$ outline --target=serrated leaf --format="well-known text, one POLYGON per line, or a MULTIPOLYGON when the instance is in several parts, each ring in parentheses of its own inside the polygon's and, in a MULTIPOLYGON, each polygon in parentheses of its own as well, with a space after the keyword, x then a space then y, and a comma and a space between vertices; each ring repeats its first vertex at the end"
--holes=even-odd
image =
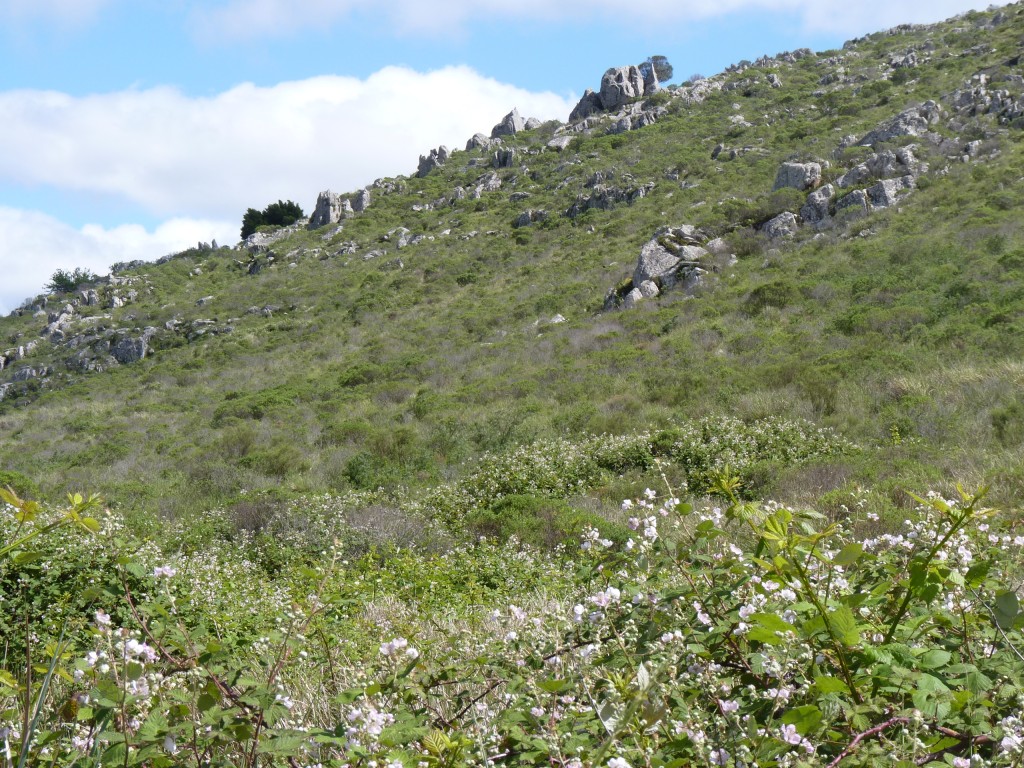
POLYGON ((919 657, 917 662, 919 667, 923 669, 935 669, 945 665, 951 660, 952 656, 949 652, 939 649, 933 649, 928 651, 919 657))
POLYGON ((811 705, 805 705, 790 710, 785 713, 781 719, 782 724, 794 725, 801 736, 805 736, 815 730, 820 723, 823 717, 822 713, 817 706, 811 705))
POLYGON ((849 689, 846 683, 839 678, 828 676, 820 676, 815 678, 815 686, 821 694, 836 693, 849 693, 849 689))
POLYGON ((864 549, 863 545, 858 542, 854 542, 843 548, 832 560, 832 564, 840 566, 848 566, 853 564, 862 556, 864 549))

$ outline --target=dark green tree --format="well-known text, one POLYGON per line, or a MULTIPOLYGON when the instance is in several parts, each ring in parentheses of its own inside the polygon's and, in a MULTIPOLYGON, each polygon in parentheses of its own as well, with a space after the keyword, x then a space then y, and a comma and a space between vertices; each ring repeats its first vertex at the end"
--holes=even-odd
POLYGON ((655 55, 649 57, 638 66, 645 75, 652 69, 660 84, 672 80, 674 70, 666 56, 660 55, 655 55))
POLYGON ((304 217, 304 212, 298 204, 292 201, 279 201, 272 203, 261 211, 251 208, 247 209, 243 217, 241 232, 241 238, 244 239, 256 231, 258 227, 266 225, 275 226, 287 226, 304 217))
POLYGON ((79 287, 84 284, 96 281, 99 278, 89 270, 81 268, 76 268, 71 272, 61 269, 56 270, 53 274, 49 283, 45 286, 45 290, 49 292, 66 293, 74 291, 79 287))

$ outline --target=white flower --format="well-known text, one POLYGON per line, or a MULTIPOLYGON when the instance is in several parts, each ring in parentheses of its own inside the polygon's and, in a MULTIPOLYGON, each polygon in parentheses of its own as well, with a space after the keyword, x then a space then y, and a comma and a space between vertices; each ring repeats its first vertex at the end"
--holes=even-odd
POLYGON ((624 759, 620 757, 614 757, 609 760, 607 764, 608 768, 631 768, 630 764, 624 759))
POLYGON ((399 651, 404 650, 408 645, 408 641, 403 637, 399 637, 380 645, 380 654, 389 657, 397 655, 399 651))
POLYGON ((798 732, 795 725, 791 724, 787 724, 782 726, 780 730, 781 739, 786 742, 793 745, 801 744, 802 738, 798 732))
POLYGON ((710 756, 710 761, 713 765, 720 766, 725 766, 728 762, 730 758, 730 754, 724 749, 716 749, 718 750, 713 750, 710 756))
POLYGON ((153 576, 157 578, 173 578, 176 574, 176 569, 170 566, 158 566, 154 568, 153 576))
POLYGON ((723 713, 730 713, 738 711, 739 707, 739 702, 734 700, 721 700, 719 703, 723 713))
POLYGON ((111 624, 111 620, 110 616, 101 610, 97 610, 95 613, 95 621, 98 626, 102 628, 105 627, 109 627, 111 624))
POLYGON ((175 739, 173 735, 169 733, 166 736, 163 743, 163 748, 165 752, 172 755, 177 752, 177 748, 175 739))

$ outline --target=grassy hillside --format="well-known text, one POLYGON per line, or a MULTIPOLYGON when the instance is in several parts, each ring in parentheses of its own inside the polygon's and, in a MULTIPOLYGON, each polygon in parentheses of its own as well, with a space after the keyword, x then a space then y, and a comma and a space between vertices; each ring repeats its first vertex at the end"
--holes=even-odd
POLYGON ((0 669, 0 738, 14 747, 5 764, 104 765, 530 765, 585 766, 920 764, 1017 764, 1021 744, 1018 508, 1024 488, 1024 77, 1020 63, 1024 10, 1014 5, 926 27, 899 27, 827 52, 780 54, 654 94, 627 108, 655 122, 619 132, 620 114, 519 132, 496 147, 459 151, 427 175, 377 181, 368 208, 322 227, 263 228, 263 245, 193 249, 151 264, 120 265, 109 278, 34 300, 0 322, 0 484, 10 485, 0 543, 3 665, 0 669), (659 294, 622 309, 641 253, 664 227, 683 228, 706 250, 695 286, 661 283, 659 294), (822 176, 806 189, 774 188, 783 163, 816 164, 822 176), (104 509, 80 499, 69 518, 56 502, 67 491, 101 494, 104 509), (832 185, 834 197, 820 226, 804 206, 832 185), (855 204, 889 182, 898 193, 888 206, 855 204), (772 238, 766 224, 789 212, 795 231, 772 238))

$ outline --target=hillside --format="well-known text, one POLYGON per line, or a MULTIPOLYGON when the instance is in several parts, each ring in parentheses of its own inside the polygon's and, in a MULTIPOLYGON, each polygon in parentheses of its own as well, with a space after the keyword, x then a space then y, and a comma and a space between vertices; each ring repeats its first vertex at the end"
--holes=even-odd
MULTIPOLYGON (((466 765, 835 765, 864 739, 859 764, 954 764, 973 755, 1012 765, 1020 749, 1019 691, 1016 526, 1024 482, 1024 6, 1016 4, 927 26, 898 26, 820 53, 802 50, 743 61, 712 77, 659 88, 634 67, 610 70, 562 125, 509 116, 459 149, 429 149, 411 174, 342 193, 310 191, 309 217, 287 227, 262 227, 233 248, 208 244, 149 263, 114 264, 110 275, 67 292, 37 296, 0 323, 0 485, 52 505, 67 492, 99 493, 108 509, 95 524, 106 544, 64 539, 57 506, 37 513, 56 524, 31 547, 0 547, 0 597, 7 601, 5 660, 73 634, 66 685, 89 643, 120 643, 122 700, 90 663, 76 668, 102 692, 77 720, 86 741, 59 754, 145 765, 466 765), (124 692, 149 664, 192 681, 159 694, 124 692), (153 659, 127 658, 117 626, 147 644, 153 659), (110 725, 136 706, 135 726, 110 725), (989 488, 983 501, 957 489, 989 488)), ((34 683, 8 662, 0 691, 26 732, 34 683)), ((2 541, 15 542, 33 517, 22 506, 2 541)))

